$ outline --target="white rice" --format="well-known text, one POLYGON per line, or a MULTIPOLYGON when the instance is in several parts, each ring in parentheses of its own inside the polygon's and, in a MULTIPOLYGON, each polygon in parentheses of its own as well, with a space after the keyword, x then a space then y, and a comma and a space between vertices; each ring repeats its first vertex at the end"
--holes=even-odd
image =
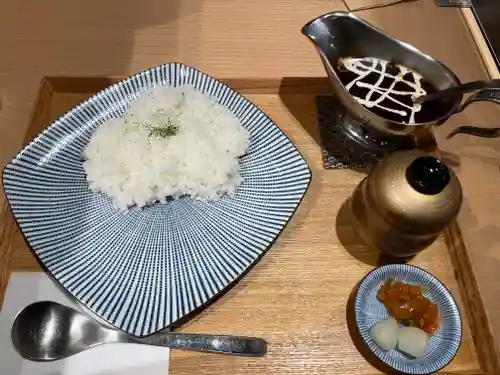
POLYGON ((96 192, 102 192, 111 197, 118 207, 123 209, 136 205, 140 207, 159 201, 163 203, 169 195, 175 199, 187 194, 197 199, 216 200, 226 194, 231 195, 242 181, 238 156, 245 154, 249 144, 249 133, 229 110, 190 86, 179 87, 157 87, 147 90, 131 103, 130 107, 122 117, 108 120, 98 127, 84 151, 85 162, 83 163, 90 189, 96 192), (152 126, 159 127, 167 127, 174 123, 177 128, 175 135, 170 134, 165 137, 151 133, 152 126))

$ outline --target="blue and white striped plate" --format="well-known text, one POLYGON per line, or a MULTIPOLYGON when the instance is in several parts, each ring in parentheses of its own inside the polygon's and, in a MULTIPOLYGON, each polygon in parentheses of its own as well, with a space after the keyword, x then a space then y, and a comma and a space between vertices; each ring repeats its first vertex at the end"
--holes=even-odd
POLYGON ((448 289, 436 278, 429 273, 417 267, 406 264, 394 264, 378 268, 367 274, 360 284, 356 293, 355 302, 355 319, 362 339, 379 359, 391 367, 401 372, 409 374, 429 374, 438 371, 444 367, 453 359, 457 352, 461 341, 462 330, 460 314, 457 305, 448 289), (428 291, 425 296, 438 306, 441 316, 441 326, 437 333, 430 338, 426 356, 418 359, 412 359, 395 350, 386 351, 377 346, 371 338, 369 332, 372 326, 381 320, 389 318, 386 308, 378 299, 377 295, 384 282, 389 278, 411 284, 419 285, 427 287, 428 291))
POLYGON ((3 182, 9 204, 24 235, 39 260, 65 289, 93 312, 111 324, 133 335, 144 336, 165 328, 205 304, 226 289, 257 261, 275 240, 296 210, 310 184, 311 172, 306 162, 286 135, 257 107, 225 84, 191 67, 178 63, 170 63, 139 73, 104 90, 74 108, 57 120, 18 154, 4 169, 3 182), (236 115, 250 134, 250 145, 247 153, 241 160, 243 182, 234 196, 211 203, 186 198, 141 209, 135 208, 127 212, 117 211, 108 197, 89 191, 82 163, 82 152, 97 126, 106 119, 121 115, 129 104, 143 89, 157 85, 180 85, 189 84, 210 95, 236 115))

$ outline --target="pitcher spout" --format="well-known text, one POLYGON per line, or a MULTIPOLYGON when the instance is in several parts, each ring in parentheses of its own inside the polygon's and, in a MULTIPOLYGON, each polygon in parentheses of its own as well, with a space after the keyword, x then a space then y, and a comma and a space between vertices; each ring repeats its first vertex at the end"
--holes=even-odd
POLYGON ((329 49, 329 45, 332 38, 331 31, 328 24, 325 23, 323 19, 324 16, 320 16, 304 25, 301 30, 302 34, 309 38, 309 39, 316 47, 320 51, 324 53, 329 49))
POLYGON ((301 32, 314 44, 319 55, 324 64, 326 69, 331 69, 332 63, 336 63, 338 59, 342 57, 339 53, 342 49, 342 46, 338 44, 342 42, 341 38, 338 37, 335 24, 333 21, 334 19, 341 20, 342 18, 349 17, 349 13, 345 12, 332 12, 334 13, 329 13, 312 20, 303 26, 301 32))
POLYGON ((338 64, 341 58, 346 56, 347 41, 344 29, 347 21, 352 19, 353 14, 346 12, 332 12, 318 17, 305 24, 302 28, 301 32, 313 43, 320 58, 333 88, 335 94, 339 95, 344 89, 342 83, 337 75, 335 68, 338 64))

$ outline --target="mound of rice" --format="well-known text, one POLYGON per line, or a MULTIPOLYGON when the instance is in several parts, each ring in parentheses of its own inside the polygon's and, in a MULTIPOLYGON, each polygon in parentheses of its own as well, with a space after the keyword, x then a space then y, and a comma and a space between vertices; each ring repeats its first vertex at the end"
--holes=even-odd
POLYGON ((164 202, 169 195, 175 199, 187 194, 197 199, 216 200, 226 194, 232 194, 241 182, 239 159, 245 153, 249 145, 249 135, 240 122, 230 111, 189 85, 180 87, 156 87, 143 92, 130 106, 122 117, 108 120, 99 126, 90 140, 84 151, 85 160, 83 164, 91 190, 104 193, 111 197, 118 207, 123 209, 136 205, 141 207, 157 201, 164 202))

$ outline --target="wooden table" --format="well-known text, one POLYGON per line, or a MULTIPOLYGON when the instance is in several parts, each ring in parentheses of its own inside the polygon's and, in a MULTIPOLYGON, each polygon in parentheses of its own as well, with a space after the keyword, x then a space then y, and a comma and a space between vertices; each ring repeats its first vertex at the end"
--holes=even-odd
POLYGON ((495 78, 500 78, 500 72, 497 66, 489 48, 486 40, 481 30, 481 26, 479 25, 472 9, 470 8, 464 8, 460 10, 469 28, 475 42, 476 46, 485 66, 490 77, 495 78))
MULTIPOLYGON (((314 94, 327 89, 317 78, 325 74, 312 46, 298 31, 305 22, 320 14, 333 10, 345 10, 343 3, 337 0, 307 2, 250 0, 239 2, 237 11, 229 9, 226 0, 162 2, 154 0, 140 2, 86 2, 79 10, 61 1, 46 1, 43 20, 26 0, 5 4, 0 15, 0 50, 9 51, 0 62, 0 128, 1 136, 0 161, 5 164, 20 148, 42 77, 124 76, 166 61, 182 61, 223 79, 235 82, 247 97, 269 114, 287 133, 306 158, 314 173, 311 187, 296 215, 274 246, 262 260, 239 284, 213 305, 182 327, 184 331, 222 332, 261 335, 271 342, 269 357, 255 360, 172 352, 171 374, 236 373, 375 373, 375 369, 363 360, 353 344, 345 317, 349 294, 345 287, 356 282, 377 263, 374 254, 361 243, 352 231, 343 204, 363 175, 350 170, 324 171, 321 165, 313 102, 314 94)), ((492 197, 500 190, 498 141, 461 137, 445 142, 444 137, 453 127, 463 123, 496 123, 500 116, 495 106, 478 104, 437 130, 436 135, 444 157, 456 170, 463 184, 466 200, 457 225, 451 227, 447 242, 440 240, 414 260, 449 285, 461 305, 465 321, 481 322, 474 329, 476 348, 470 330, 466 327, 460 353, 445 372, 470 374, 498 370, 497 353, 490 334, 479 329, 489 323, 497 337, 500 332, 500 305, 497 300, 500 284, 496 279, 496 263, 500 257, 499 232, 495 215, 500 206, 492 197), (456 279, 450 263, 473 270, 467 279, 456 279), (480 316, 482 301, 489 315, 480 316)), ((487 73, 472 37, 459 10, 436 8, 431 1, 405 3, 387 8, 360 12, 361 16, 399 38, 407 41, 444 62, 464 81, 486 77, 487 73)), ((0 224, 0 275, 4 287, 9 270, 39 269, 6 212, 0 224)), ((72 105, 90 94, 92 86, 76 90, 73 79, 48 79, 44 83, 56 87, 52 103, 55 113, 34 114, 45 121, 58 115, 57 110, 72 105)))

